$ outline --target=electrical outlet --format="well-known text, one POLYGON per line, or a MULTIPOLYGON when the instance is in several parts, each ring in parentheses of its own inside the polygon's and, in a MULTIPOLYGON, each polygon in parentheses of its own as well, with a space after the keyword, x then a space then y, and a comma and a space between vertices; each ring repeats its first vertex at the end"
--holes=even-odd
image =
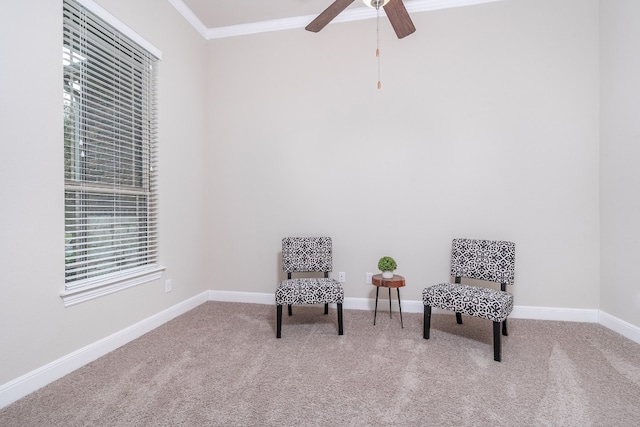
POLYGON ((338 281, 342 283, 346 282, 346 272, 339 272, 339 276, 338 281))
POLYGON ((369 272, 367 272, 366 275, 366 284, 372 284, 372 279, 373 273, 369 272))
POLYGON ((172 288, 172 283, 171 279, 167 279, 165 282, 165 291, 166 293, 171 292, 172 288))

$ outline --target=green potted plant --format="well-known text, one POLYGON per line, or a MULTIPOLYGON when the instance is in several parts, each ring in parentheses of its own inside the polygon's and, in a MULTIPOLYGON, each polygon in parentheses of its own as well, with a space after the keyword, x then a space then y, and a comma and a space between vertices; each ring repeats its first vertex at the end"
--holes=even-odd
POLYGON ((388 279, 393 278, 394 273, 393 272, 397 267, 396 261, 391 257, 387 256, 383 256, 378 263, 378 269, 382 271, 382 277, 388 279))

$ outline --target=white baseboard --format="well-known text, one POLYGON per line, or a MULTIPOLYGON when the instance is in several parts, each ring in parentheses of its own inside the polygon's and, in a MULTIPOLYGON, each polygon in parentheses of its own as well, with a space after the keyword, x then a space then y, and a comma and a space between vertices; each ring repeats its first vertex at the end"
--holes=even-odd
POLYGON ((598 318, 598 323, 611 330, 618 333, 635 342, 640 344, 640 328, 627 322, 613 316, 600 310, 598 318))
POLYGON ((0 386, 0 409, 50 383, 97 359, 152 330, 180 315, 185 313, 208 300, 208 293, 204 292, 198 295, 128 327, 111 335, 82 348, 39 368, 0 386))
MULTIPOLYGON (((269 305, 274 304, 274 294, 221 291, 206 291, 109 336, 0 386, 0 409, 77 369, 156 328, 178 316, 185 313, 207 301, 219 301, 264 304, 269 305)), ((599 310, 543 307, 515 306, 511 316, 515 318, 598 323, 640 344, 640 328, 599 310)), ((375 300, 366 298, 345 298, 344 309, 374 310, 375 300)), ((423 301, 403 300, 401 305, 404 313, 423 313, 423 301)), ((379 308, 388 306, 388 299, 379 300, 379 308)), ((394 311, 397 306, 397 300, 392 302, 394 311)), ((435 312, 451 313, 439 310, 435 312)))
POLYGON ((275 304, 275 297, 273 293, 266 294, 264 293, 237 292, 229 291, 216 291, 210 290, 208 294, 209 301, 235 302, 248 303, 253 303, 271 305, 275 304))
POLYGON ((510 316, 512 318, 561 321, 567 321, 591 323, 597 323, 599 310, 595 309, 583 309, 563 308, 547 307, 525 306, 515 306, 510 316))
MULTIPOLYGON (((595 323, 599 322, 599 309, 582 309, 524 306, 515 306, 510 318, 564 321, 595 323)), ((245 303, 274 304, 274 294, 222 291, 211 291, 209 293, 209 301, 240 302, 245 303)), ((360 310, 375 310, 375 300, 367 298, 352 298, 346 297, 342 308, 360 310)), ((402 300, 402 311, 406 313, 423 313, 424 306, 421 300, 402 300)), ((378 307, 383 309, 389 305, 388 298, 380 298, 378 307)), ((392 309, 397 310, 398 304, 396 299, 392 297, 392 309)), ((452 312, 435 308, 433 313, 441 313, 448 314, 452 312)))

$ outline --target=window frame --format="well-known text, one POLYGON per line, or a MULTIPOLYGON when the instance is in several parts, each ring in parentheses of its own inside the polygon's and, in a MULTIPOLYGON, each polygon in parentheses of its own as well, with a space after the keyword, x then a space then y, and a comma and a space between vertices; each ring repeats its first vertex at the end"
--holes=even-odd
MULTIPOLYGON (((121 52, 129 45, 144 53, 150 62, 143 62, 132 67, 133 72, 150 76, 149 87, 131 96, 131 104, 122 104, 133 111, 142 112, 148 122, 150 130, 143 136, 130 136, 129 147, 143 152, 141 161, 136 154, 112 154, 111 158, 118 162, 127 156, 130 180, 137 183, 124 185, 120 176, 128 176, 118 167, 113 167, 112 188, 100 181, 90 182, 93 178, 78 171, 86 168, 87 161, 81 160, 74 166, 69 166, 67 150, 78 150, 77 144, 82 145, 85 129, 79 132, 83 136, 72 144, 67 144, 67 133, 65 133, 65 287, 60 296, 67 307, 161 278, 165 267, 158 265, 157 216, 158 195, 156 158, 157 154, 157 65, 162 56, 160 51, 112 15, 91 0, 63 0, 63 11, 68 8, 79 9, 86 20, 106 28, 114 35, 114 39, 125 40, 123 45, 107 40, 107 45, 121 52), (129 227, 137 233, 133 239, 134 249, 128 251, 143 256, 137 264, 130 259, 128 254, 120 255, 119 262, 125 267, 104 267, 101 262, 84 259, 78 262, 81 243, 70 244, 72 234, 75 242, 87 241, 96 236, 105 237, 115 236, 109 255, 126 250, 125 238, 115 231, 107 230, 119 228, 119 221, 125 222, 130 221, 129 227), (91 210, 102 199, 113 199, 113 210, 106 214, 99 212, 92 215, 91 210), (77 227, 78 221, 92 219, 97 222, 109 219, 110 227, 98 224, 93 235, 91 226, 77 227), (98 273, 79 274, 75 278, 71 262, 88 271, 92 269, 98 273), (120 207, 122 200, 134 200, 126 207, 120 207), (127 209, 131 210, 132 205, 136 214, 128 214, 127 209), (89 201, 83 200, 84 194, 89 194, 89 201), (140 102, 146 96, 153 100, 140 102), (78 173, 83 176, 81 180, 75 178, 78 173), (72 206, 69 216, 67 202, 72 206), (67 254, 68 249, 75 258, 67 254), (75 177, 67 179, 69 174, 75 177)), ((111 142, 95 141, 93 145, 100 150, 108 150, 121 143, 118 137, 113 137, 111 142)), ((87 117, 75 110, 64 118, 72 116, 71 124, 74 129, 87 117)), ((103 108, 96 108, 99 119, 118 123, 118 119, 109 118, 103 108)), ((67 49, 67 60, 75 54, 65 47, 68 35, 63 35, 63 65, 67 49)), ((87 31, 81 36, 97 45, 95 35, 87 31)), ((69 104, 69 96, 63 92, 63 105, 69 104)), ((104 165, 99 161, 94 163, 94 169, 98 170, 104 165)), ((66 33, 72 28, 65 21, 63 25, 66 33)), ((127 128, 118 124, 114 127, 119 131, 127 128)), ((131 125, 128 130, 139 130, 140 124, 135 128, 131 125)), ((105 86, 109 91, 120 86, 112 86, 105 86)), ((87 57, 98 53, 96 48, 87 57)), ((89 91, 86 85, 79 90, 89 91)), ((70 104, 83 104, 75 100, 70 104)), ((114 73, 107 77, 116 78, 114 73)), ((142 127, 148 126, 143 120, 142 127)))

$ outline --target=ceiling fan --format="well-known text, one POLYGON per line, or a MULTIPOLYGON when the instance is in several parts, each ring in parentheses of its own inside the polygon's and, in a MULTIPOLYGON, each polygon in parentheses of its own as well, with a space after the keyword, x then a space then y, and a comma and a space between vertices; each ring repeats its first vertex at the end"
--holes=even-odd
MULTIPOLYGON (((362 0, 366 5, 378 9, 382 6, 398 38, 401 39, 415 32, 415 28, 402 0, 362 0)), ((307 31, 318 32, 333 20, 338 15, 351 4, 355 0, 335 0, 332 4, 313 20, 310 24, 305 27, 307 31)))

